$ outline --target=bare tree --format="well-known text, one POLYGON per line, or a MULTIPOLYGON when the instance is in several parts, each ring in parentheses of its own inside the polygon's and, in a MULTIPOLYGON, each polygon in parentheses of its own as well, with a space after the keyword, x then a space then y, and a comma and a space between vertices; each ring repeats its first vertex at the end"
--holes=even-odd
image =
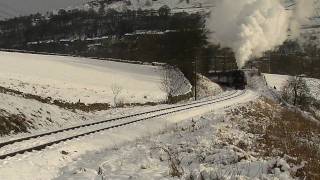
POLYGON ((303 76, 294 76, 296 77, 291 77, 288 81, 288 82, 284 87, 282 91, 282 98, 290 104, 295 105, 293 106, 298 106, 303 109, 307 109, 310 104, 310 91, 303 76))
POLYGON ((174 67, 167 65, 165 66, 164 66, 162 70, 161 81, 160 89, 166 93, 167 97, 167 101, 171 101, 169 100, 178 92, 180 87, 183 85, 184 81, 183 82, 183 77, 178 74, 176 69, 174 67))
POLYGON ((119 95, 123 89, 123 87, 115 83, 114 82, 111 86, 111 90, 113 94, 114 105, 117 106, 117 99, 119 95))
POLYGON ((169 173, 171 176, 172 177, 176 177, 181 178, 183 176, 184 172, 184 170, 181 163, 181 158, 179 156, 179 152, 169 147, 156 147, 152 149, 159 149, 166 153, 168 158, 169 168, 169 173))

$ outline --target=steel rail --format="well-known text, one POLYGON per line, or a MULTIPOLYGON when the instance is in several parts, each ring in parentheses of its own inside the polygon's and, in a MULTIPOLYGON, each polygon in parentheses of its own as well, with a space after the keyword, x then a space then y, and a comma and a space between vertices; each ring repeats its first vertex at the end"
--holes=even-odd
MULTIPOLYGON (((43 149, 49 146, 51 146, 58 143, 88 135, 96 133, 103 131, 120 127, 146 120, 171 114, 179 112, 196 108, 221 102, 235 98, 245 94, 246 91, 242 91, 241 93, 234 96, 233 95, 237 93, 237 92, 230 96, 231 95, 224 96, 220 98, 217 98, 213 100, 207 100, 204 102, 193 103, 194 106, 186 105, 184 105, 185 108, 159 114, 147 117, 137 119, 137 120, 130 121, 102 128, 79 134, 65 138, 54 141, 53 141, 39 145, 21 150, 9 153, 2 155, 0 155, 0 159, 5 159, 8 157, 12 157, 19 154, 23 154, 27 152, 38 151, 43 149)), ((170 109, 178 108, 184 106, 181 106, 177 107, 167 108, 167 110, 170 109)), ((124 119, 126 118, 121 118, 124 119)))
MULTIPOLYGON (((125 116, 115 118, 99 121, 70 127, 57 130, 39 134, 34 135, 20 138, 11 140, 5 142, 1 142, 0 144, 0 148, 4 147, 4 146, 19 142, 25 141, 26 140, 33 139, 41 137, 59 133, 62 132, 78 129, 85 127, 87 127, 104 123, 114 121, 122 120, 122 119, 134 117, 139 116, 146 114, 158 112, 175 108, 183 107, 186 106, 200 103, 209 101, 207 100, 202 100, 204 101, 200 101, 189 103, 176 106, 163 108, 155 110, 143 112, 125 116)), ((214 100, 225 97, 231 96, 237 93, 237 91, 233 92, 228 94, 224 96, 218 97, 211 100, 214 100)))

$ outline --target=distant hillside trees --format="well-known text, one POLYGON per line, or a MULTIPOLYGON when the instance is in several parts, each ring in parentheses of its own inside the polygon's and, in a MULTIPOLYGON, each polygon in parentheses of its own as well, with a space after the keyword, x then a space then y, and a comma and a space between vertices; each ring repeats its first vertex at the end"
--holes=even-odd
POLYGON ((150 10, 142 10, 134 11, 128 10, 122 13, 120 13, 112 9, 105 11, 102 5, 98 12, 91 10, 86 11, 76 9, 67 11, 65 10, 59 10, 57 15, 50 14, 46 17, 40 14, 33 15, 14 18, 8 20, 0 21, 0 47, 10 48, 15 47, 19 47, 23 48, 26 43, 35 41, 54 40, 64 39, 78 37, 92 37, 110 35, 115 35, 122 36, 127 33, 131 33, 137 30, 164 30, 191 29, 199 28, 198 24, 202 21, 200 15, 195 14, 191 15, 184 13, 170 15, 170 8, 166 6, 161 7, 158 11, 150 10))
POLYGON ((158 11, 159 15, 159 16, 166 17, 170 15, 171 11, 171 8, 170 10, 169 6, 165 5, 161 7, 161 9, 160 7, 158 11))
POLYGON ((302 45, 295 41, 288 41, 281 45, 278 49, 271 52, 266 56, 257 60, 256 62, 258 67, 260 71, 268 73, 281 74, 287 74, 291 75, 304 74, 309 77, 320 78, 320 48, 315 45, 312 45, 312 43, 306 42, 306 44, 302 45))

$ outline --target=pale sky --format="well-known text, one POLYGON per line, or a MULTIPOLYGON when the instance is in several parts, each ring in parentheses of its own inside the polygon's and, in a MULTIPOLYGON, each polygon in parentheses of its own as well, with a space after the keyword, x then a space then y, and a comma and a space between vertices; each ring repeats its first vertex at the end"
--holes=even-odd
POLYGON ((0 19, 14 16, 21 15, 29 14, 39 12, 45 12, 62 8, 65 8, 84 4, 84 3, 90 1, 88 0, 0 0, 0 19))

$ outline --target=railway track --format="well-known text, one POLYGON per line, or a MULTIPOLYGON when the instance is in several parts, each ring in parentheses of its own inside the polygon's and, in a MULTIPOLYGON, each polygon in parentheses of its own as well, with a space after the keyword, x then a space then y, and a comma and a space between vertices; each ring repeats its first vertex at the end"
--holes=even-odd
POLYGON ((4 159, 28 152, 37 151, 41 150, 49 146, 60 143, 65 141, 74 139, 88 135, 112 129, 121 127, 146 120, 163 116, 196 108, 217 103, 235 98, 245 94, 246 91, 234 91, 223 95, 210 100, 206 100, 190 103, 179 105, 175 105, 170 107, 139 113, 121 117, 109 119, 97 122, 89 123, 77 126, 62 129, 45 133, 35 135, 16 139, 0 143, 0 159, 4 159))

